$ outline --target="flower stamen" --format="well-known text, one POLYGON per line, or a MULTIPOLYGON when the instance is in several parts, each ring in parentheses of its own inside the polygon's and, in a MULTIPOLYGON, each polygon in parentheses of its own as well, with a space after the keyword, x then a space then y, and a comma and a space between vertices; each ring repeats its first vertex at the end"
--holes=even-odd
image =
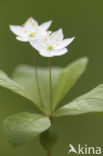
POLYGON ((29 23, 32 23, 32 19, 28 20, 31 22, 29 23))
POLYGON ((35 23, 32 23, 32 26, 35 26, 35 23))
POLYGON ((26 25, 22 24, 22 28, 23 27, 26 25))

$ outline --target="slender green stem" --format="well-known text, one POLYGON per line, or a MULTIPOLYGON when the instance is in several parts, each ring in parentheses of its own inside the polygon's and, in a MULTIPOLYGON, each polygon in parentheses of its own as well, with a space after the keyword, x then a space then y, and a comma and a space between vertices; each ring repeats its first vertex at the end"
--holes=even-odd
POLYGON ((48 150, 47 152, 47 156, 51 156, 52 154, 51 150, 48 150))
POLYGON ((49 57, 48 59, 48 63, 49 71, 50 83, 50 104, 51 114, 52 112, 52 79, 51 66, 51 61, 49 57))
POLYGON ((38 74, 37 62, 35 49, 34 51, 34 59, 35 73, 36 83, 37 85, 38 93, 40 100, 41 105, 43 108, 43 103, 41 93, 39 81, 38 74))

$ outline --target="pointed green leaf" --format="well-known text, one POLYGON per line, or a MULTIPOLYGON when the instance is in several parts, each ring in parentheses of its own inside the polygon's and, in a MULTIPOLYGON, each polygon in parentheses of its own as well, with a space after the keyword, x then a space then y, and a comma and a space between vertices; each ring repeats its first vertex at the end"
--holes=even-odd
POLYGON ((2 71, 0 71, 0 86, 1 86, 10 90, 13 91, 13 92, 18 94, 29 99, 30 100, 32 100, 31 96, 29 96, 25 90, 17 83, 11 79, 2 71))
POLYGON ((85 94, 84 95, 77 98, 73 101, 66 105, 58 109, 55 114, 57 116, 73 115, 77 115, 91 112, 103 112, 103 84, 100 85, 96 87, 96 88, 85 94))
POLYGON ((55 109, 57 105, 64 97, 70 89, 74 86, 77 81, 81 76, 84 72, 86 68, 88 60, 88 58, 86 57, 79 59, 75 61, 65 68, 64 69, 61 73, 59 78, 58 85, 54 101, 53 105, 53 109, 55 109))
POLYGON ((35 98, 32 97, 30 93, 26 91, 26 89, 21 86, 23 85, 21 85, 8 77, 4 72, 0 71, 0 86, 1 86, 10 90, 15 93, 19 94, 21 96, 26 98, 30 100, 37 105, 37 106, 41 111, 42 109, 42 108, 39 104, 34 101, 36 101, 35 98))
MULTIPOLYGON (((18 83, 19 83, 20 86, 26 90, 26 91, 32 98, 33 99, 36 101, 34 102, 40 105, 41 104, 40 101, 38 94, 37 85, 35 77, 35 72, 34 67, 30 66, 22 65, 18 67, 17 68, 14 73, 13 75, 13 79, 18 83)), ((49 76, 49 72, 48 68, 38 68, 38 74, 40 86, 41 93, 42 99, 44 106, 48 113, 50 112, 50 91, 49 76)), ((52 68, 52 84, 53 100, 56 93, 56 90, 58 79, 61 69, 59 68, 52 68)))
POLYGON ((23 113, 18 113, 6 119, 3 124, 4 131, 7 137, 9 142, 15 147, 22 145, 28 142, 33 139, 33 138, 49 128, 51 124, 49 119, 46 117, 39 115, 27 112, 21 112, 23 113))

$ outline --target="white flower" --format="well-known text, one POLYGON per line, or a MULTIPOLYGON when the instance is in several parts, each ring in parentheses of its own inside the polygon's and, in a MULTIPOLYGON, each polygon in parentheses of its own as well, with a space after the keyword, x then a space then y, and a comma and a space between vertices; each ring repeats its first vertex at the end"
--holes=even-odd
POLYGON ((59 29, 59 30, 55 32, 44 36, 44 34, 39 40, 35 42, 36 41, 30 41, 30 43, 32 46, 34 48, 39 51, 40 55, 45 56, 43 57, 48 57, 59 56, 64 54, 68 52, 67 48, 66 48, 74 39, 74 37, 66 39, 63 40, 64 36, 63 35, 62 29, 59 29))
POLYGON ((50 27, 51 23, 51 21, 43 23, 44 24, 38 25, 38 22, 32 18, 30 18, 21 26, 16 26, 10 25, 10 28, 12 32, 16 35, 17 35, 16 39, 21 41, 25 42, 37 39, 39 37, 41 37, 40 34, 42 35, 46 33, 46 32, 48 33, 46 30, 50 27))

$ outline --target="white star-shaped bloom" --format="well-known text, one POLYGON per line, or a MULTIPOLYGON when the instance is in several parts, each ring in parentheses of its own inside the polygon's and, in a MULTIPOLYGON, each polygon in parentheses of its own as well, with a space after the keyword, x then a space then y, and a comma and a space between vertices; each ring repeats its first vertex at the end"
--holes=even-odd
POLYGON ((41 36, 39 36, 44 34, 45 36, 45 33, 49 33, 47 30, 50 26, 52 22, 53 21, 49 21, 44 23, 40 25, 38 25, 38 22, 32 18, 29 18, 22 26, 18 26, 10 25, 10 28, 13 33, 17 36, 16 39, 20 41, 26 42, 28 41, 35 40, 40 37, 41 39, 41 36))
POLYGON ((59 56, 64 54, 68 52, 68 49, 66 48, 74 39, 74 37, 65 39, 62 38, 64 38, 62 29, 59 29, 59 30, 53 33, 51 33, 47 35, 42 35, 42 38, 39 38, 39 40, 35 42, 36 41, 30 41, 30 43, 32 46, 34 48, 39 51, 40 55, 45 56, 43 57, 48 57, 59 56))

